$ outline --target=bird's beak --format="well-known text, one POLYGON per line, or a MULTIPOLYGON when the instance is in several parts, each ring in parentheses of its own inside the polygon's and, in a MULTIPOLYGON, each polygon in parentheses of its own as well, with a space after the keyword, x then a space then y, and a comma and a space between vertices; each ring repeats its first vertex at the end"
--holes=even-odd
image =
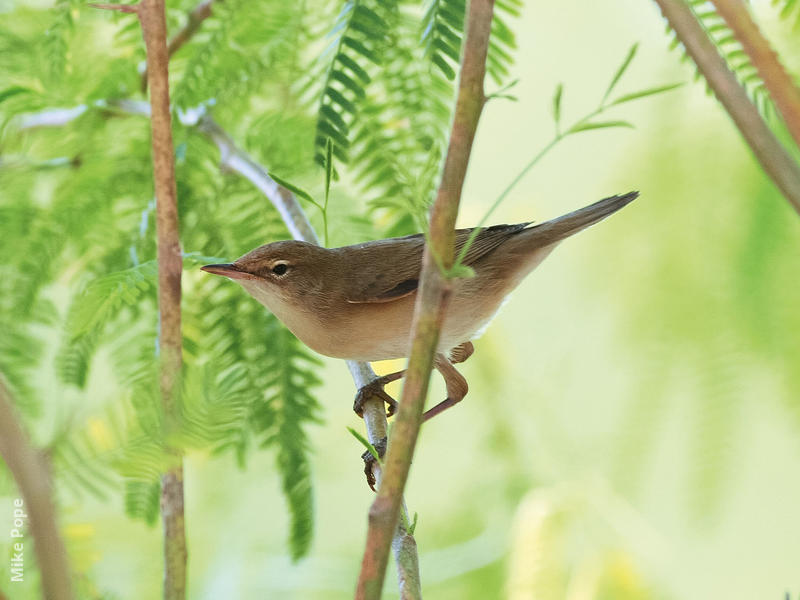
POLYGON ((232 263, 225 263, 223 264, 212 264, 201 267, 201 270, 233 279, 254 279, 253 275, 239 269, 232 263))

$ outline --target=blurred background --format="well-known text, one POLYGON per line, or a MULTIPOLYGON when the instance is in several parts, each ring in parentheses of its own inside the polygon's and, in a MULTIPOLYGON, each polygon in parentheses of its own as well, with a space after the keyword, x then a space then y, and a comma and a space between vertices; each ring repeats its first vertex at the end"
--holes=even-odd
MULTIPOLYGON (((671 42, 655 3, 641 0, 526 2, 520 17, 509 22, 519 42, 512 73, 518 102, 493 100, 483 114, 466 184, 459 225, 475 225, 505 186, 553 135, 552 98, 556 84, 563 83, 562 119, 569 123, 593 109, 632 43, 639 42, 638 54, 618 86, 619 93, 677 82, 687 83, 673 91, 619 107, 608 116, 633 122, 636 128, 590 131, 564 140, 520 183, 491 219, 492 223, 548 219, 612 194, 640 190, 641 198, 612 218, 566 242, 522 284, 475 346, 475 355, 461 368, 471 385, 466 401, 423 427, 406 495, 409 511, 418 513, 417 537, 425 596, 437 599, 735 599, 800 597, 800 283, 800 221, 762 172, 730 120, 671 42)), ((186 500, 191 598, 339 599, 351 597, 358 571, 372 494, 364 484, 358 445, 345 427, 363 428, 351 409, 353 385, 343 362, 323 357, 319 370, 320 422, 309 429, 315 530, 309 556, 293 563, 286 546, 288 516, 272 451, 252 451, 243 470, 232 455, 193 451, 186 458, 186 500)), ((72 561, 94 598, 155 598, 161 593, 161 529, 126 517, 121 495, 59 494, 59 514, 72 561)), ((70 413, 90 436, 94 416, 115 400, 116 382, 101 353, 85 390, 70 389, 53 376, 52 357, 60 335, 54 327, 40 332, 48 348, 30 383, 41 399, 40 417, 28 421, 38 439, 47 440, 70 413)), ((800 37, 767 1, 752 3, 760 22, 791 70, 800 71, 800 37)), ((332 189, 332 244, 356 242, 364 231, 347 226, 364 205, 346 178, 332 189)), ((3 27, 30 41, 49 4, 0 1, 3 27)), ((0 203, 14 204, 14 185, 36 186, 37 202, 47 204, 56 180, 50 173, 17 175, 5 160, 0 203)), ((102 58, 111 20, 81 8, 75 36, 102 58)), ((48 292, 57 304, 75 288, 67 273, 80 265, 51 264, 58 276, 48 292)), ((47 138, 13 141, 6 129, 4 148, 46 157, 47 138)), ((9 529, 15 486, 4 470, 0 498, 0 521, 9 529)), ((223 247, 186 248, 231 259, 251 249, 232 240, 223 247)), ((34 597, 34 575, 23 587, 0 586, 12 598, 34 597)), ((185 294, 200 293, 202 273, 186 272, 185 294)), ((429 403, 444 398, 444 386, 434 374, 429 403)), ((247 120, 222 119, 243 140, 247 120)), ((384 596, 397 596, 391 564, 384 596)), ((399 363, 375 365, 382 373, 401 367, 399 363)), ((7 556, 11 540, 1 538, 0 548, 7 556)), ((265 230, 264 243, 278 235, 265 230)))

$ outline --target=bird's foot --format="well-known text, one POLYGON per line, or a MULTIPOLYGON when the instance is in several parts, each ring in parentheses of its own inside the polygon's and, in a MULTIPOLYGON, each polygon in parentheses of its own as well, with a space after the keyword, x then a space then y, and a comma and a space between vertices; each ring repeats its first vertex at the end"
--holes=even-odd
POLYGON ((373 397, 377 397, 384 401, 387 405, 387 418, 395 414, 397 407, 397 402, 384 390, 384 386, 400 378, 404 375, 405 371, 398 372, 389 374, 377 378, 361 388, 357 391, 354 402, 353 409, 358 416, 363 418, 363 406, 366 401, 373 397))
MULTIPOLYGON (((376 481, 373 471, 373 466, 377 460, 370 451, 365 451, 361 457, 364 462, 364 471, 368 485, 374 492, 376 491, 375 487, 376 481)), ((378 454, 381 459, 385 454, 387 446, 387 437, 384 437, 373 445, 378 454)))

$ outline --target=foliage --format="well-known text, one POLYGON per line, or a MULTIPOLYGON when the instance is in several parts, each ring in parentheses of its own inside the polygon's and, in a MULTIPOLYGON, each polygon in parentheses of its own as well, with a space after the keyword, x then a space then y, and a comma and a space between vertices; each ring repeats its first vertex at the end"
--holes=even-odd
MULTIPOLYGON (((754 66, 734 34, 709 0, 689 0, 688 4, 714 44, 721 55, 753 101, 761 114, 767 117, 774 113, 772 102, 763 82, 754 66)), ((672 38, 670 47, 674 48, 681 44, 677 34, 668 26, 666 27, 672 38)), ((696 70, 695 75, 696 80, 701 79, 701 74, 696 70)), ((683 60, 689 60, 688 55, 684 53, 683 60)), ((712 93, 707 85, 707 93, 712 93)))
MULTIPOLYGON (((316 137, 317 161, 323 165, 326 139, 332 139, 336 158, 350 167, 360 188, 368 195, 371 207, 388 227, 387 235, 399 235, 424 229, 427 211, 443 156, 450 122, 456 67, 459 61, 466 3, 462 0, 430 0, 420 23, 415 7, 408 3, 346 2, 330 34, 332 39, 321 58, 326 67, 319 106, 316 137)), ((518 15, 521 4, 516 0, 497 2, 487 65, 488 72, 499 85, 508 75, 516 42, 507 20, 518 15)))
MULTIPOLYGON (((31 373, 52 368, 66 394, 71 386, 88 394, 112 367, 113 378, 106 386, 107 399, 62 415, 48 443, 59 483, 74 495, 86 492, 103 499, 119 497, 129 515, 154 524, 158 513, 159 474, 170 457, 163 452, 168 440, 171 447, 233 453, 241 466, 257 446, 272 448, 291 514, 290 546, 293 557, 301 557, 309 547, 313 512, 307 426, 317 419, 315 360, 271 315, 230 283, 195 272, 200 264, 225 260, 196 253, 234 255, 269 240, 287 236, 278 216, 254 188, 219 172, 217 151, 194 132, 176 127, 180 213, 185 253, 184 356, 178 423, 164 420, 155 383, 158 361, 154 224, 147 121, 107 112, 105 101, 138 93, 137 64, 143 56, 139 27, 132 16, 103 13, 71 1, 59 1, 52 11, 31 8, 16 15, 13 28, 0 27, 1 67, 6 86, 0 93, 3 129, 2 220, 9 233, 0 240, 4 254, 0 319, 0 367, 23 406, 32 417, 41 398, 31 373), (27 112, 48 106, 74 107, 59 130, 27 120, 27 112), (51 23, 47 30, 38 25, 43 15, 51 23), (101 47, 104 40, 111 40, 110 51, 101 47), (48 349, 57 339, 55 357, 48 349)), ((271 1, 254 7, 228 2, 215 5, 213 15, 173 59, 174 101, 184 111, 199 104, 215 105, 220 121, 234 117, 262 95, 290 94, 296 66, 302 62, 308 12, 292 4, 271 1)), ((276 144, 263 134, 253 153, 282 168, 291 156, 292 176, 312 169, 311 153, 298 148, 298 142, 276 144)), ((254 119, 253 133, 290 126, 293 134, 305 127, 309 117, 292 116, 277 98, 264 111, 283 120, 254 119)), ((192 3, 186 2, 169 15, 173 30, 181 26, 192 3)))
POLYGON ((772 0, 772 5, 779 7, 781 18, 786 19, 793 20, 793 29, 800 29, 800 2, 797 0, 772 0))
POLYGON ((552 110, 555 131, 554 136, 523 168, 512 180, 488 209, 459 252, 454 265, 446 275, 450 277, 472 277, 471 269, 461 264, 482 227, 507 196, 531 169, 560 142, 569 136, 583 132, 604 129, 635 127, 629 122, 622 120, 597 120, 597 117, 613 107, 636 100, 656 95, 673 90, 683 84, 663 85, 621 95, 612 100, 610 98, 635 56, 639 45, 634 43, 630 48, 623 61, 613 75, 607 88, 596 108, 565 128, 562 125, 562 101, 564 93, 563 83, 557 86, 553 97, 552 110))
POLYGON ((317 151, 315 158, 319 164, 324 165, 326 143, 329 138, 334 142, 336 158, 346 162, 350 144, 349 133, 361 102, 366 96, 365 86, 372 81, 368 71, 383 63, 386 48, 392 43, 392 25, 396 18, 398 7, 396 2, 371 2, 363 0, 346 0, 329 35, 331 40, 320 60, 327 61, 322 88, 322 96, 319 107, 315 144, 317 151))
MULTIPOLYGON (((466 0, 429 0, 423 20, 423 29, 422 38, 426 55, 448 80, 455 80, 456 70, 459 63, 466 16, 466 0)), ((487 61, 487 73, 499 86, 509 74, 509 69, 513 61, 512 54, 516 47, 515 35, 507 23, 507 18, 519 16, 522 5, 521 0, 501 0, 495 4, 495 14, 492 24, 491 37, 487 61)))

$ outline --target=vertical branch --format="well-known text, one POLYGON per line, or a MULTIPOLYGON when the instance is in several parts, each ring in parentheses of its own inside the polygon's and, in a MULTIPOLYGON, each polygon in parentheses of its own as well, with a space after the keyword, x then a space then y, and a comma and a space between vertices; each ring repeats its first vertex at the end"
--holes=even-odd
POLYGON ((25 513, 29 518, 29 525, 34 541, 44 597, 50 600, 68 600, 72 598, 71 583, 65 548, 58 530, 52 498, 51 478, 46 458, 32 447, 16 417, 10 392, 0 376, 0 455, 8 466, 22 495, 25 513))
MULTIPOLYGON (((192 38, 197 32, 204 21, 212 15, 213 9, 212 5, 217 0, 203 0, 193 9, 188 14, 186 23, 169 41, 167 48, 168 54, 170 57, 192 38)), ((145 64, 145 69, 141 76, 141 87, 142 93, 146 91, 148 83, 148 66, 145 64)))
POLYGON ((684 0, 655 0, 664 15, 711 88, 730 115, 764 170, 799 214, 800 212, 800 168, 772 133, 712 42, 690 8, 684 0))
MULTIPOLYGON (((136 13, 140 22, 146 49, 148 67, 147 76, 150 92, 151 134, 156 205, 160 369, 159 384, 167 428, 174 427, 177 416, 175 396, 182 366, 181 301, 182 258, 180 244, 168 78, 169 55, 166 40, 167 36, 164 0, 144 0, 138 5, 94 5, 100 8, 136 13)), ((184 600, 186 596, 186 569, 187 555, 184 513, 183 463, 179 450, 171 449, 172 461, 166 472, 162 474, 160 503, 164 541, 164 577, 163 596, 165 600, 184 600)))
POLYGON ((712 0, 715 7, 731 29, 754 65, 776 105, 796 143, 800 146, 800 90, 794 83, 781 63, 778 56, 762 33, 753 19, 747 6, 742 0, 712 0))
POLYGON ((485 102, 484 87, 485 66, 493 13, 493 0, 470 0, 466 35, 454 118, 441 182, 431 214, 430 232, 424 255, 420 287, 416 303, 413 327, 414 337, 403 390, 384 465, 383 479, 376 498, 369 512, 369 525, 365 550, 355 598, 366 600, 378 599, 381 594, 391 541, 396 530, 402 505, 402 494, 406 483, 421 422, 421 417, 447 299, 451 285, 439 268, 437 261, 446 269, 452 265, 454 256, 454 230, 463 184, 480 115, 485 102))

